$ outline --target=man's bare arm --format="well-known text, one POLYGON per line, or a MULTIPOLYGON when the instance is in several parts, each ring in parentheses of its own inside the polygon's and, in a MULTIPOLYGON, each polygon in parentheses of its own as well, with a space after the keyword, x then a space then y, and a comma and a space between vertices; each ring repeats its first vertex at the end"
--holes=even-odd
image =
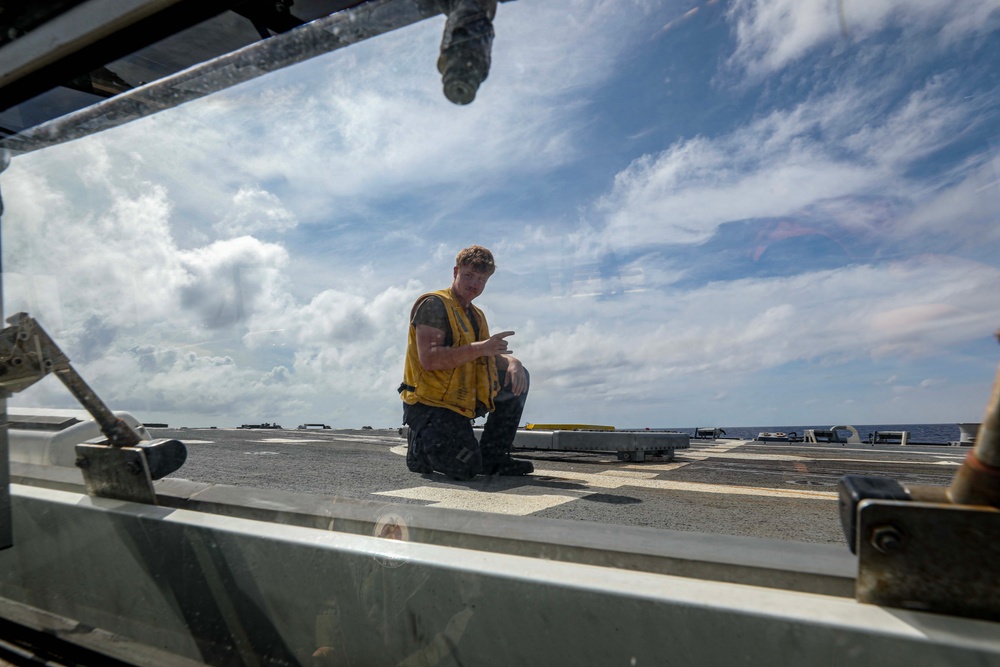
POLYGON ((513 330, 498 333, 485 340, 466 345, 455 347, 444 347, 445 332, 429 325, 417 324, 416 329, 417 349, 420 362, 424 369, 433 371, 455 368, 483 356, 494 356, 499 355, 506 351, 508 347, 506 337, 514 334, 513 330))

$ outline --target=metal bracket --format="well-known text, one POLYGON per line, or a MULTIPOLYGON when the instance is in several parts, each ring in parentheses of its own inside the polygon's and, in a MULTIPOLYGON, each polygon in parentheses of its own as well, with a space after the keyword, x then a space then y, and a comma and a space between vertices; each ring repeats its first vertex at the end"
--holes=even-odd
POLYGON ((855 595, 860 602, 1000 621, 1000 502, 1000 368, 997 375, 976 445, 957 471, 949 487, 909 486, 888 479, 844 476, 839 483, 841 519, 849 547, 858 554, 859 566, 855 595))
POLYGON ((1000 510, 991 507, 890 500, 863 500, 858 507, 858 546, 859 568, 856 586, 856 598, 862 602, 900 608, 1000 621, 1000 515, 1000 510))
POLYGON ((142 441, 139 435, 123 420, 115 416, 70 364, 68 358, 37 322, 25 313, 18 313, 7 319, 10 326, 0 331, 0 390, 15 392, 25 389, 50 373, 54 374, 88 411, 99 425, 108 442, 103 444, 77 444, 77 465, 81 468, 88 491, 92 495, 156 505, 156 497, 152 482, 178 469, 186 460, 186 447, 178 440, 142 441))
POLYGON ((95 496, 156 505, 156 496, 145 455, 141 447, 118 447, 100 444, 80 444, 75 447, 78 456, 77 465, 82 471, 88 494, 95 496))

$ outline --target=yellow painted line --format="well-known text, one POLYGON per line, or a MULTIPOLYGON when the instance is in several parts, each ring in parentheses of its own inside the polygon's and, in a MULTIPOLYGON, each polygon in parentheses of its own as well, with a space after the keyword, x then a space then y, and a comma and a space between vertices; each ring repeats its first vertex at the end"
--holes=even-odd
POLYGON ((609 489, 626 486, 666 491, 680 491, 729 495, 747 495, 771 497, 838 500, 838 493, 790 489, 725 485, 650 479, 617 478, 598 474, 536 470, 536 474, 561 479, 569 479, 585 483, 590 487, 609 489))
POLYGON ((556 423, 540 424, 528 423, 525 428, 528 430, 586 430, 609 431, 615 431, 615 427, 607 425, 582 424, 566 423, 556 423))
POLYGON ((808 460, 816 460, 809 457, 797 455, 780 455, 774 454, 758 455, 743 453, 730 453, 722 452, 717 454, 710 454, 705 458, 714 458, 734 460, 761 461, 767 461, 788 462, 808 460))
MULTIPOLYGON (((602 490, 630 487, 669 492, 674 491, 736 496, 746 496, 837 501, 840 495, 836 492, 726 485, 655 479, 659 471, 680 469, 691 462, 680 462, 675 464, 653 465, 636 464, 625 471, 619 468, 598 473, 586 473, 555 470, 536 470, 534 475, 574 481, 585 484, 587 488, 567 494, 531 494, 528 486, 516 488, 506 492, 485 492, 474 489, 457 489, 449 487, 424 486, 381 492, 375 494, 430 502, 433 506, 523 516, 578 499, 602 490)), ((738 446, 729 444, 707 448, 701 451, 708 457, 721 454, 738 446)), ((393 453, 405 456, 406 445, 390 448, 393 453)), ((801 461, 797 456, 788 460, 801 461)))
POLYGON ((523 492, 529 487, 520 487, 508 492, 486 492, 474 489, 457 489, 450 487, 422 486, 375 493, 379 495, 428 502, 430 506, 502 514, 514 516, 525 516, 583 498, 602 489, 617 489, 625 486, 646 488, 663 491, 674 491, 704 493, 735 496, 750 496, 835 501, 839 498, 837 493, 800 490, 734 486, 626 478, 615 479, 601 475, 569 474, 557 471, 536 471, 536 474, 586 483, 587 489, 569 494, 532 494, 523 492))
POLYGON ((876 465, 877 464, 904 465, 961 465, 961 459, 953 461, 926 461, 904 460, 879 460, 857 459, 814 458, 816 459, 809 459, 815 462, 837 463, 842 462, 863 463, 876 465))

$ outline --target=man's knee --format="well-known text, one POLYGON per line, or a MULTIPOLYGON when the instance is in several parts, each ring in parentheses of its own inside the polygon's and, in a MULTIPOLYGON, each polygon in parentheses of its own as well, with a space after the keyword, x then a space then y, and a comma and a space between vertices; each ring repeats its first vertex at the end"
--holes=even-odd
POLYGON ((468 443, 463 446, 449 446, 443 443, 439 443, 427 448, 426 455, 433 469, 457 480, 470 480, 482 472, 483 463, 480 449, 477 443, 468 443))
POLYGON ((525 386, 520 394, 514 395, 509 384, 503 384, 494 399, 494 403, 502 403, 514 400, 518 400, 523 404, 530 388, 530 375, 526 369, 524 369, 525 377, 525 386))

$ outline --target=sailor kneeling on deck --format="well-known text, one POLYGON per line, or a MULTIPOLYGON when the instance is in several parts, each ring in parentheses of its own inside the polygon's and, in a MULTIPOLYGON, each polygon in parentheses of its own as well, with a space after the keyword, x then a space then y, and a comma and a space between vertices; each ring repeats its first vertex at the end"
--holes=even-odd
POLYGON ((420 473, 441 472, 454 479, 469 480, 478 474, 523 475, 534 472, 531 462, 512 458, 510 453, 527 396, 530 377, 520 361, 509 353, 507 339, 514 331, 504 331, 491 336, 483 312, 471 304, 483 291, 495 268, 493 256, 485 247, 471 246, 458 254, 453 272, 453 283, 449 288, 422 295, 412 306, 403 381, 398 391, 404 403, 403 423, 409 425, 407 465, 411 471, 420 473), (472 420, 489 414, 479 441, 474 435, 472 420))

